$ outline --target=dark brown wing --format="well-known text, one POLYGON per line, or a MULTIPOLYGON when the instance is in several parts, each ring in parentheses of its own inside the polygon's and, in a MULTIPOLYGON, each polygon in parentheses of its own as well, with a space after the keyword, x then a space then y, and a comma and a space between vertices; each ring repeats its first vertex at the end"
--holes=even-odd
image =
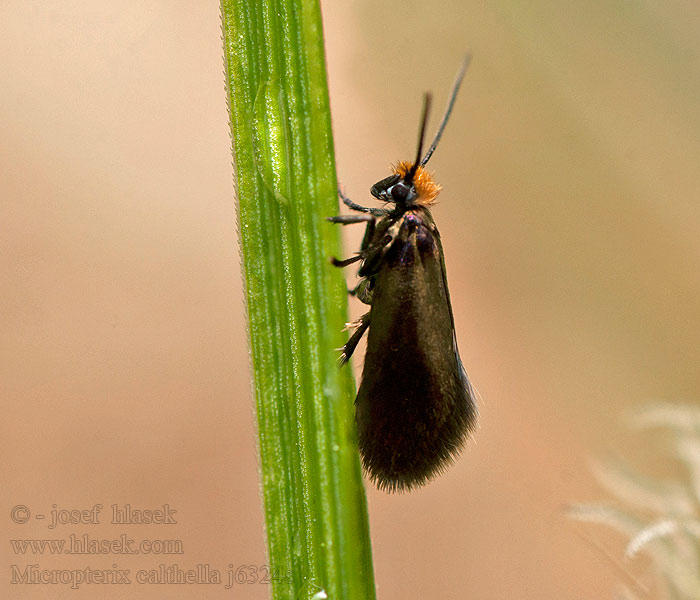
POLYGON ((379 487, 393 492, 421 485, 448 465, 459 451, 477 419, 473 393, 457 351, 452 314, 439 235, 429 212, 425 208, 408 212, 395 223, 393 240, 387 247, 375 278, 368 339, 361 384, 356 401, 356 414, 360 449, 365 469, 379 487))

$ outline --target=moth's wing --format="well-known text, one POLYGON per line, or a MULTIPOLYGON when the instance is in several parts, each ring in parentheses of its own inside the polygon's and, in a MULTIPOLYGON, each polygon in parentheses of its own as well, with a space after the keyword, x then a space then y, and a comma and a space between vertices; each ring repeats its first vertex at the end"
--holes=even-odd
POLYGON ((366 353, 362 381, 356 402, 356 416, 363 463, 371 478, 381 487, 393 491, 420 485, 445 468, 459 451, 476 420, 474 394, 457 352, 452 314, 439 235, 427 210, 408 214, 396 224, 393 241, 388 245, 375 280, 366 353))
POLYGON ((478 393, 471 383, 466 370, 459 355, 454 318, 447 281, 445 261, 440 235, 433 221, 432 226, 435 236, 435 240, 439 249, 439 253, 441 261, 441 268, 442 280, 452 325, 453 337, 453 344, 455 356, 460 369, 461 376, 464 384, 472 401, 473 413, 474 411, 473 421, 470 430, 474 427, 478 413, 478 409, 476 403, 478 393))

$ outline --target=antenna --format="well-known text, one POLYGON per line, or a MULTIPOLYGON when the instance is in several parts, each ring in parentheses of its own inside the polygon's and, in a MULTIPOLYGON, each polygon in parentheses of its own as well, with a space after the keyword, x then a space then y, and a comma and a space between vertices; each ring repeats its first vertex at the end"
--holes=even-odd
POLYGON ((421 163, 420 163, 423 145, 425 136, 432 98, 431 94, 428 91, 424 96, 423 112, 422 113, 419 137, 416 158, 406 178, 407 181, 411 181, 421 163))
POLYGON ((464 77, 471 61, 471 54, 467 53, 453 85, 448 104, 437 132, 429 149, 426 154, 420 162, 420 167, 425 166, 435 150, 440 140, 455 103, 458 92, 464 77))

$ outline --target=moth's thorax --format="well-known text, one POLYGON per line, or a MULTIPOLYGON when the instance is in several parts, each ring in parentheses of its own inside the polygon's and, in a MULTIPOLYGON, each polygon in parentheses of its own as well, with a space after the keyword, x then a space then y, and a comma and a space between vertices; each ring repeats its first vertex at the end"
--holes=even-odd
POLYGON ((426 228, 431 231, 435 231, 435 224, 430 210, 427 206, 419 205, 397 207, 392 213, 381 220, 377 225, 374 236, 374 243, 381 243, 382 239, 388 236, 393 240, 404 237, 417 230, 426 228))
POLYGON ((410 230, 412 230, 419 226, 423 221, 415 211, 408 211, 404 216, 403 221, 403 225, 410 230))
POLYGON ((381 269, 391 269, 397 267, 410 267, 420 256, 435 255, 438 251, 436 240, 438 233, 428 207, 414 206, 387 217, 378 224, 374 239, 377 254, 370 257, 368 262, 378 268, 377 256, 381 256, 381 269))

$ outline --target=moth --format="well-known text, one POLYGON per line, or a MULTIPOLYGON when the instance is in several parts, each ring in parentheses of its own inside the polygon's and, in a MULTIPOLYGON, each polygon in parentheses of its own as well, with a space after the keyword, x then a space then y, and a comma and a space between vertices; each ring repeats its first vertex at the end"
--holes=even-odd
POLYGON ((364 468, 370 478, 379 488, 389 492, 404 491, 423 485, 450 465, 459 453, 476 423, 477 413, 475 394, 459 356, 440 235, 430 210, 441 188, 425 167, 436 148, 444 131, 470 60, 467 56, 458 74, 444 115, 432 143, 426 153, 422 154, 431 101, 431 94, 425 94, 416 157, 413 162, 401 161, 393 169, 393 173, 371 186, 371 195, 386 205, 382 208, 371 208, 355 204, 339 190, 340 197, 346 206, 360 214, 329 217, 330 222, 344 225, 365 223, 366 229, 359 253, 345 260, 331 259, 332 264, 341 268, 360 261, 358 286, 348 291, 371 309, 349 327, 356 329, 342 349, 341 364, 347 363, 367 329, 368 336, 361 383, 355 402, 355 411, 359 448, 364 468))

